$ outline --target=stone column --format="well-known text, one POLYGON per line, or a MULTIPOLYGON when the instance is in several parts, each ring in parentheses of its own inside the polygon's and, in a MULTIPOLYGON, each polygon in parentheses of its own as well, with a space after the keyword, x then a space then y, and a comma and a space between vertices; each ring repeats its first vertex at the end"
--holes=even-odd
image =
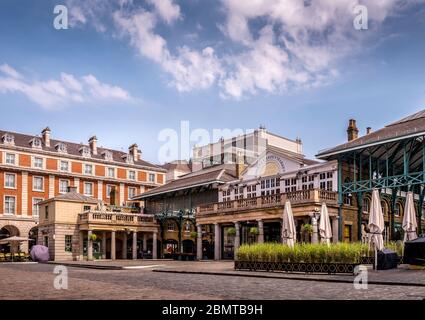
POLYGON ((217 223, 215 223, 214 226, 214 259, 216 260, 220 260, 221 256, 221 232, 220 225, 217 223))
POLYGON ((143 244, 142 249, 143 251, 147 251, 147 233, 143 233, 143 244))
POLYGON ((132 251, 132 259, 135 260, 137 259, 137 231, 134 231, 133 234, 132 251))
POLYGON ((127 235, 126 231, 124 231, 122 245, 122 259, 127 259, 127 235))
POLYGON ((91 238, 92 234, 92 231, 90 230, 88 230, 87 235, 88 233, 87 250, 87 260, 93 260, 93 243, 91 238))
POLYGON ((333 243, 337 243, 338 242, 339 226, 339 218, 338 216, 334 216, 332 220, 332 241, 333 243))
POLYGON ((235 228, 235 234, 234 249, 234 253, 236 257, 236 253, 240 246, 240 223, 238 222, 234 222, 235 228))
POLYGON ((258 228, 259 232, 257 242, 260 243, 264 243, 264 227, 263 220, 257 220, 258 222, 258 228))
POLYGON ((116 237, 115 231, 111 231, 111 260, 115 260, 116 258, 116 242, 115 235, 116 237))
MULTIPOLYGON (((84 235, 82 231, 79 231, 79 258, 80 256, 79 260, 82 261, 84 258, 84 235)), ((41 241, 40 243, 42 243, 41 241)))
POLYGON ((153 235, 153 247, 152 252, 153 250, 152 255, 153 259, 157 259, 157 232, 154 232, 153 235))
POLYGON ((202 226, 198 224, 197 227, 197 258, 199 261, 203 259, 202 244, 202 226))
POLYGON ((317 219, 314 215, 311 217, 311 221, 313 230, 311 241, 311 243, 315 244, 319 243, 318 234, 318 230, 317 219))
POLYGON ((106 232, 102 232, 102 243, 101 247, 102 253, 102 259, 106 259, 106 232))

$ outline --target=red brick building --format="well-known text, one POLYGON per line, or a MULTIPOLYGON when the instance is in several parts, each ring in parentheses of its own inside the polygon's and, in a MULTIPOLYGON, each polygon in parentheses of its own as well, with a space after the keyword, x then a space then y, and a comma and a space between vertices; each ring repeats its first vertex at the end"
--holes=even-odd
POLYGON ((52 139, 50 128, 45 128, 40 135, 32 135, 10 132, 0 131, 0 238, 17 235, 26 237, 32 234, 31 229, 37 225, 38 219, 38 202, 54 197, 67 192, 69 187, 76 187, 78 193, 98 199, 110 204, 120 206, 125 205, 130 198, 165 183, 165 169, 143 160, 137 144, 130 145, 128 152, 125 152, 98 147, 96 136, 91 137, 87 144, 81 144, 52 139))

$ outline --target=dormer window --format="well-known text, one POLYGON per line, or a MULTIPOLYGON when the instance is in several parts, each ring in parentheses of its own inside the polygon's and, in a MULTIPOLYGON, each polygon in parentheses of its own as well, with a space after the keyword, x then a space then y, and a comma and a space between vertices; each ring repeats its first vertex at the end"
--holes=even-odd
POLYGON ((6 144, 10 145, 14 145, 14 136, 10 134, 9 135, 8 133, 3 136, 3 143, 6 144))
POLYGON ((91 156, 91 152, 89 147, 85 146, 84 146, 82 147, 81 147, 79 151, 80 151, 81 155, 84 157, 89 157, 91 156))
POLYGON ((113 153, 109 151, 105 151, 102 153, 103 155, 104 160, 108 161, 112 161, 113 157, 112 154, 113 153))
POLYGON ((125 163, 132 164, 134 163, 134 159, 133 155, 129 154, 127 154, 123 156, 123 159, 127 162, 125 163))
POLYGON ((67 148, 66 144, 61 142, 62 143, 58 143, 55 147, 58 152, 63 153, 67 153, 67 148))
POLYGON ((40 138, 34 138, 30 141, 30 145, 31 143, 32 148, 41 149, 42 147, 42 142, 40 138))

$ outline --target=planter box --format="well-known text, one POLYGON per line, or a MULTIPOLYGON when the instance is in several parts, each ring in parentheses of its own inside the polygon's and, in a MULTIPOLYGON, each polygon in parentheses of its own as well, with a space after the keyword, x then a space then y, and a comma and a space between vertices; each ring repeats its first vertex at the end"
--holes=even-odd
POLYGON ((293 273, 297 272, 302 273, 313 273, 336 274, 355 274, 355 267, 359 265, 359 263, 354 264, 336 263, 302 263, 280 262, 262 262, 240 261, 235 261, 235 270, 263 271, 280 271, 293 273))

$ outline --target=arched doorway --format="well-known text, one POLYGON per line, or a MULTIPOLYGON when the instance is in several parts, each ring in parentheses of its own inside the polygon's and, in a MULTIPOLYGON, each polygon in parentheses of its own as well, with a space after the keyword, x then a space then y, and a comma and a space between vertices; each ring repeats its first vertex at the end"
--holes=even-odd
MULTIPOLYGON (((14 236, 18 236, 20 235, 19 230, 18 228, 12 225, 7 225, 0 229, 0 240, 14 236)), ((11 249, 10 244, 1 244, 0 247, 0 252, 5 253, 10 253, 11 251, 11 249)), ((18 244, 16 248, 14 248, 14 252, 16 252, 19 246, 18 244)))

